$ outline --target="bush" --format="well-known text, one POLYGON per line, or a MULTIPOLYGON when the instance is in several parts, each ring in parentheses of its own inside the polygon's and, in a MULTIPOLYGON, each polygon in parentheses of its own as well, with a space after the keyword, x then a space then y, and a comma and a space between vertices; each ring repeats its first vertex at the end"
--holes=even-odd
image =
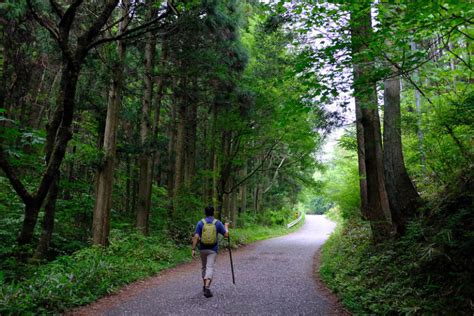
POLYGON ((266 210, 262 212, 257 213, 256 218, 256 224, 266 226, 283 226, 287 223, 295 219, 293 215, 291 210, 287 209, 276 210, 266 210))
POLYGON ((356 154, 339 148, 334 162, 327 171, 324 176, 323 183, 325 183, 323 190, 325 199, 332 202, 339 207, 341 216, 346 219, 356 218, 360 218, 360 213, 359 208, 360 204, 359 183, 359 178, 356 154))
POLYGON ((168 231, 169 235, 173 241, 180 245, 189 244, 191 240, 193 231, 194 231, 196 223, 203 217, 203 207, 202 200, 196 195, 192 194, 188 188, 183 187, 178 193, 173 202, 174 204, 174 209, 170 215, 170 220, 168 222, 168 231))
POLYGON ((471 211, 461 208, 454 214, 414 220, 409 223, 406 235, 399 240, 387 242, 376 246, 372 244, 369 225, 365 222, 357 221, 346 222, 344 226, 340 225, 323 247, 322 262, 320 269, 321 276, 328 286, 341 297, 343 304, 355 314, 472 314, 472 296, 474 292, 474 264, 471 253, 473 242, 474 217, 471 211))
MULTIPOLYGON (((0 273, 0 314, 34 314, 59 313, 72 307, 87 304, 109 293, 113 292, 124 285, 151 275, 182 262, 190 261, 190 246, 178 247, 170 240, 166 234, 147 237, 132 231, 128 233, 115 229, 111 231, 110 244, 108 248, 88 247, 66 256, 62 256, 51 262, 37 266, 29 265, 24 268, 28 270, 23 280, 18 282, 6 282, 0 273)), ((289 230, 284 225, 268 227, 263 227, 256 224, 250 224, 250 219, 247 227, 232 230, 232 243, 234 247, 259 240, 283 235, 289 232, 298 229, 303 222, 289 230)), ((254 218, 248 214, 249 219, 254 218)))
POLYGON ((244 228, 248 227, 253 226, 257 223, 257 217, 254 213, 248 212, 244 212, 246 213, 241 213, 237 218, 237 227, 240 228, 244 228))
MULTIPOLYGON (((231 232, 231 241, 233 247, 250 243, 260 240, 281 236, 297 230, 303 225, 305 219, 304 214, 302 220, 296 225, 289 229, 286 228, 286 223, 285 225, 263 226, 256 224, 250 224, 242 228, 233 229, 231 232)), ((291 217, 291 218, 286 221, 288 222, 296 219, 291 217)))
POLYGON ((29 279, 16 283, 3 284, 0 290, 0 313, 22 314, 35 313, 59 312, 71 307, 86 304, 106 294, 114 291, 120 286, 156 273, 161 270, 182 262, 189 260, 189 248, 177 248, 163 236, 144 237, 138 233, 132 234, 124 234, 117 230, 112 230, 111 235, 110 246, 106 249, 95 247, 85 248, 69 256, 62 256, 47 264, 39 266, 29 279))
POLYGON ((307 214, 315 214, 320 215, 324 214, 328 211, 334 206, 334 202, 330 202, 326 196, 324 196, 320 195, 315 197, 310 201, 306 211, 307 214))

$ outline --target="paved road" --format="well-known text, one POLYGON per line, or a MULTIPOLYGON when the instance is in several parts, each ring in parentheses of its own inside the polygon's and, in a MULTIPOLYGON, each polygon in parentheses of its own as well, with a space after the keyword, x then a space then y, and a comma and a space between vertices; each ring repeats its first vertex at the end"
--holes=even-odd
POLYGON ((105 311, 105 315, 220 315, 224 314, 267 315, 334 315, 343 314, 341 308, 324 295, 314 280, 314 255, 336 225, 322 216, 307 216, 306 221, 302 228, 296 232, 285 236, 255 243, 233 253, 236 281, 236 285, 232 285, 228 253, 222 253, 218 256, 217 267, 212 288, 215 297, 207 299, 202 295, 202 287, 199 270, 199 262, 177 268, 161 276, 150 286, 133 297, 121 298, 122 301, 105 311))

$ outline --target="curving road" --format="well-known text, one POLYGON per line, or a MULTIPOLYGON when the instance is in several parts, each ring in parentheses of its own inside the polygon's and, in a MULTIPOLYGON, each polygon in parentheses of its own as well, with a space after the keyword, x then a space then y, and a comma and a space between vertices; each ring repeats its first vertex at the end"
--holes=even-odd
POLYGON ((175 268, 149 280, 147 286, 131 296, 126 289, 107 303, 83 309, 78 314, 129 315, 220 315, 224 314, 265 315, 344 315, 345 311, 318 286, 314 279, 314 256, 334 228, 335 224, 321 216, 307 215, 305 224, 297 232, 281 237, 259 242, 233 252, 236 281, 236 285, 232 285, 228 253, 220 253, 217 260, 217 267, 212 288, 215 297, 207 299, 202 295, 202 285, 199 272, 200 263, 196 262, 175 268))

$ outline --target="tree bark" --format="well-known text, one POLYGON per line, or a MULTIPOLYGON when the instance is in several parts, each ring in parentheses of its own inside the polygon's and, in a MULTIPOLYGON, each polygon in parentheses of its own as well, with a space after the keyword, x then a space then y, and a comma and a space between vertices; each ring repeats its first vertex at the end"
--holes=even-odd
POLYGON ((259 183, 257 183, 255 188, 254 191, 254 214, 257 214, 261 209, 262 191, 263 189, 261 184, 259 183))
POLYGON ((132 165, 132 175, 133 173, 132 180, 132 189, 131 198, 132 196, 131 205, 131 210, 135 210, 137 207, 138 186, 138 182, 137 179, 139 178, 138 159, 134 159, 132 165))
MULTIPOLYGON (((145 47, 145 76, 144 80, 145 86, 144 95, 142 105, 141 128, 141 134, 140 136, 142 148, 142 152, 139 159, 140 173, 138 193, 138 205, 136 219, 136 227, 142 234, 147 235, 149 228, 149 220, 151 203, 151 199, 153 156, 151 151, 152 135, 153 131, 151 121, 153 90, 154 83, 153 76, 154 57, 156 48, 156 39, 154 35, 150 35, 145 47)), ((153 7, 153 1, 146 1, 150 8, 148 19, 152 20, 155 10, 153 7)))
MULTIPOLYGON (((361 101, 359 96, 354 96, 355 102, 356 124, 357 151, 358 159, 359 182, 360 208, 363 218, 368 219, 368 204, 366 171, 365 158, 365 151, 364 132, 362 122, 362 118, 361 101)), ((355 69, 354 74, 354 81, 359 80, 360 76, 359 70, 354 66, 355 69)))
MULTIPOLYGON (((247 187, 246 183, 244 183, 240 185, 239 190, 239 202, 238 206, 239 210, 239 214, 241 213, 245 213, 247 204, 247 187)), ((244 165, 240 171, 240 175, 242 179, 246 177, 247 175, 248 169, 247 160, 246 162, 245 160, 244 165)))
POLYGON ((187 186, 191 186, 193 179, 195 175, 196 161, 196 144, 197 122, 197 103, 191 100, 190 104, 187 107, 187 124, 186 153, 186 158, 185 162, 186 166, 185 179, 185 183, 187 186))
POLYGON ((352 53, 354 68, 354 95, 358 97, 361 110, 361 121, 363 129, 365 161, 367 188, 367 205, 366 214, 371 224, 374 241, 379 242, 388 238, 392 232, 392 221, 388 199, 385 187, 383 161, 383 156, 381 140, 380 124, 377 105, 377 96, 375 84, 371 78, 373 71, 373 60, 367 52, 367 47, 365 43, 370 42, 372 30, 371 25, 371 12, 370 1, 366 1, 360 3, 357 9, 351 12, 350 20, 352 40, 352 53))
POLYGON ((51 185, 47 201, 45 207, 45 211, 42 223, 42 230, 40 239, 35 251, 34 259, 45 259, 47 255, 52 237, 52 235, 54 228, 54 223, 56 204, 57 199, 59 190, 59 182, 60 176, 59 171, 51 185))
MULTIPOLYGON (((204 125, 202 141, 200 148, 199 156, 204 157, 204 168, 206 172, 212 170, 212 165, 213 153, 211 148, 211 150, 205 145, 209 143, 210 125, 210 121, 206 115, 204 118, 204 125)), ((210 179, 206 174, 202 179, 202 200, 204 205, 209 205, 211 200, 212 195, 211 191, 212 187, 210 183, 210 179)))
POLYGON ((132 171, 130 155, 128 154, 127 153, 125 162, 126 166, 126 173, 127 177, 126 178, 126 182, 125 203, 125 209, 127 214, 130 214, 132 209, 131 204, 132 196, 131 198, 132 192, 132 179, 133 175, 132 171))
POLYGON ((42 26, 48 30, 61 49, 64 68, 61 78, 59 93, 56 102, 57 106, 52 123, 47 129, 46 146, 46 158, 47 166, 34 195, 30 195, 18 179, 15 171, 9 163, 0 147, 0 166, 4 171, 13 187, 25 204, 25 215, 21 231, 17 240, 20 246, 31 242, 38 215, 39 210, 48 193, 52 183, 56 177, 65 154, 68 142, 72 136, 71 128, 73 120, 77 82, 82 64, 90 48, 89 46, 99 33, 117 4, 119 0, 108 0, 100 13, 90 27, 78 37, 76 48, 69 44, 70 31, 74 21, 77 9, 82 4, 81 0, 70 5, 58 25, 46 17, 36 12, 32 3, 28 0, 27 4, 33 16, 42 26))
POLYGON ((182 185, 184 176, 185 145, 186 125, 186 107, 181 100, 177 107, 177 129, 175 145, 175 156, 174 179, 174 190, 173 197, 176 197, 178 192, 182 185))
POLYGON ((215 208, 217 209, 218 213, 220 212, 219 208, 218 197, 219 196, 218 191, 218 177, 219 169, 217 153, 217 144, 216 140, 217 130, 217 106, 215 101, 212 106, 212 115, 211 136, 210 134, 211 140, 211 152, 210 161, 212 173, 211 186, 210 192, 211 203, 213 203, 215 208))
POLYGON ((396 226, 396 233, 403 234, 405 230, 406 218, 410 216, 419 204, 419 196, 412 183, 409 177, 405 167, 402 148, 401 131, 400 92, 400 79, 398 75, 384 80, 384 131, 383 135, 384 153, 385 180, 393 221, 396 226))
POLYGON ((233 191, 230 195, 231 195, 230 200, 230 225, 232 228, 236 228, 237 224, 237 217, 238 219, 237 212, 237 191, 233 191))
MULTIPOLYGON (((74 181, 75 174, 74 171, 74 165, 75 161, 71 160, 68 165, 66 170, 67 178, 67 187, 63 189, 63 199, 66 200, 71 200, 72 198, 71 189, 71 185, 74 181)), ((75 145, 72 147, 68 147, 70 148, 69 153, 71 155, 75 155, 76 151, 76 147, 75 145)))
POLYGON ((4 108, 5 89, 6 77, 5 67, 6 53, 4 42, 5 42, 5 31, 4 33, 5 24, 7 24, 7 22, 3 17, 1 18, 0 19, 0 79, 2 79, 2 84, 0 84, 0 108, 4 108))
MULTIPOLYGON (((158 141, 158 132, 161 122, 161 113, 162 101, 164 93, 165 75, 166 74, 162 73, 156 76, 156 83, 157 89, 155 101, 155 115, 153 123, 153 142, 157 147, 158 141)), ((161 71, 165 70, 168 51, 167 39, 165 35, 162 42, 162 45, 160 61, 161 71)), ((157 185, 161 185, 161 152, 157 149, 154 153, 153 168, 158 165, 159 171, 158 169, 157 174, 156 181, 157 185)))
MULTIPOLYGON (((52 83, 48 92, 48 97, 45 99, 50 100, 53 94, 57 87, 57 83, 62 73, 62 64, 57 71, 55 75, 52 83)), ((43 120, 44 114, 46 111, 46 105, 45 105, 41 107, 41 108, 37 121, 35 125, 37 129, 40 129, 43 120)), ((51 106, 52 105, 48 106, 51 107, 51 106)))
POLYGON ((54 117, 47 130, 46 153, 47 168, 42 178, 39 186, 33 198, 34 202, 29 202, 25 201, 25 215, 21 231, 18 238, 19 245, 29 244, 31 241, 37 221, 39 210, 43 202, 58 171, 65 154, 68 142, 72 136, 71 128, 73 117, 75 92, 80 69, 80 64, 75 62, 65 61, 64 71, 62 75, 60 92, 57 101, 57 109, 54 117))
MULTIPOLYGON (((116 145, 117 131, 119 120, 119 116, 122 100, 123 77, 126 47, 122 40, 117 42, 117 51, 118 59, 114 62, 112 83, 109 92, 106 121, 102 149, 104 153, 104 158, 101 166, 97 172, 96 179, 96 195, 93 215, 92 234, 92 240, 94 245, 107 246, 110 228, 110 213, 112 205, 112 196, 114 177, 114 172, 116 153, 116 145)), ((130 1, 124 0, 122 6, 122 13, 126 17, 120 22, 119 27, 118 35, 123 34, 128 24, 128 13, 130 5, 130 1)))
POLYGON ((168 130, 169 134, 168 151, 168 156, 167 179, 167 185, 168 195, 171 200, 174 195, 174 178, 175 156, 175 148, 176 132, 177 118, 176 120, 177 112, 177 104, 173 104, 171 107, 171 117, 168 130))

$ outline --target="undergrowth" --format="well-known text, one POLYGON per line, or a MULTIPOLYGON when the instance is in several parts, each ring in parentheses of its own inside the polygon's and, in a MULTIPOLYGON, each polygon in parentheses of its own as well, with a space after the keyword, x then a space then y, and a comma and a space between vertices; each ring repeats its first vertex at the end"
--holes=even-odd
POLYGON ((286 228, 286 225, 282 226, 281 225, 267 226, 254 225, 241 228, 237 228, 232 230, 231 241, 232 245, 235 246, 248 244, 257 241, 280 236, 293 232, 300 228, 303 224, 305 220, 304 213, 303 217, 299 223, 289 229, 286 228))
POLYGON ((371 240, 370 228, 368 224, 359 220, 340 222, 336 230, 323 247, 320 274, 325 283, 340 297, 343 304, 355 314, 372 314, 437 315, 441 314, 472 315, 473 311, 474 275, 474 263, 472 259, 474 219, 472 208, 458 206, 448 212, 435 212, 429 216, 412 220, 408 225, 406 235, 398 240, 391 240, 379 245, 374 245, 371 240))
POLYGON ((90 247, 82 249, 69 256, 62 256, 51 262, 40 266, 30 265, 30 276, 16 283, 2 284, 0 292, 0 314, 16 314, 56 312, 62 311, 70 307, 86 304, 106 294, 114 292, 119 287, 134 281, 154 274, 166 268, 172 267, 178 263, 190 260, 188 249, 176 247, 165 239, 157 236, 151 237, 144 237, 138 234, 123 235, 117 230, 111 233, 110 245, 108 248, 90 247))
MULTIPOLYGON (((29 264, 22 268, 23 277, 15 282, 8 282, 0 275, 0 315, 11 314, 15 315, 34 314, 59 313, 73 307, 87 304, 132 282, 155 274, 163 270, 191 260, 190 245, 178 246, 169 239, 167 235, 145 237, 137 233, 125 233, 119 230, 112 230, 109 248, 89 247, 80 250, 70 255, 61 256, 46 264, 29 264)), ((233 247, 268 238, 284 235, 299 228, 304 221, 289 230, 285 226, 279 225, 264 227, 255 224, 231 230, 231 239, 233 247)))

